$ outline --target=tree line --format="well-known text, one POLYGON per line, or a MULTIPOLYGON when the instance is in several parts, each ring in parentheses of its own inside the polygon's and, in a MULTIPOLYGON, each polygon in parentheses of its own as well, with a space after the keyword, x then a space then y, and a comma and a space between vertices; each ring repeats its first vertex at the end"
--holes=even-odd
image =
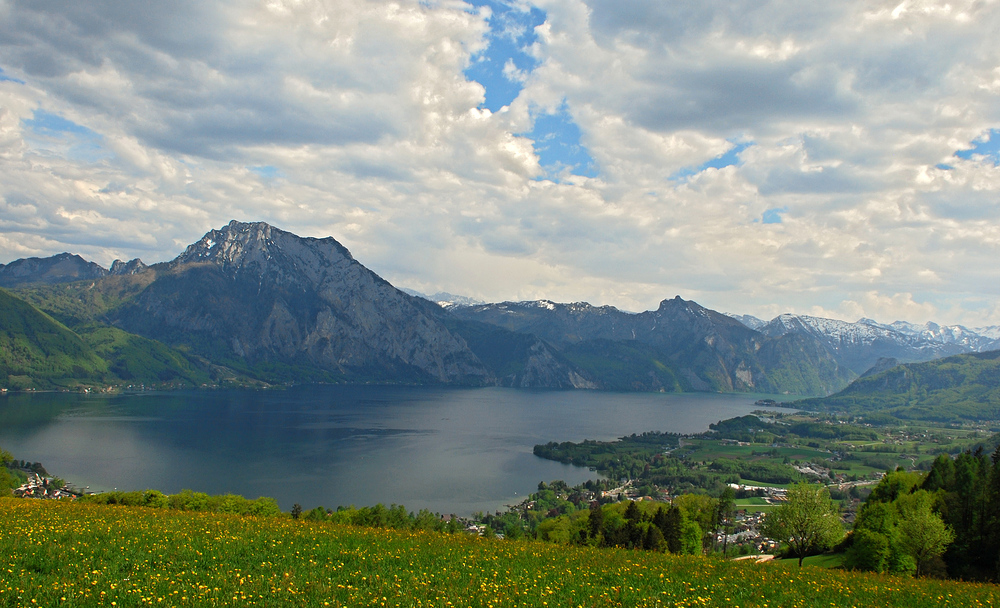
POLYGON ((885 476, 859 511, 847 550, 846 566, 859 569, 889 572, 914 572, 918 575, 933 575, 972 580, 1000 581, 1000 446, 989 456, 980 448, 962 453, 954 459, 947 455, 938 456, 927 474, 898 470, 885 476))

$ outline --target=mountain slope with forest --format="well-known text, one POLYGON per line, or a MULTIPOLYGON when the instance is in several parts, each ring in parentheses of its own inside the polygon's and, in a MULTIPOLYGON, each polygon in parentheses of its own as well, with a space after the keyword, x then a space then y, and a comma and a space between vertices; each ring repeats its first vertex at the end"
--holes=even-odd
POLYGON ((793 405, 809 410, 840 411, 856 414, 889 414, 899 418, 947 422, 967 420, 1000 420, 1000 350, 981 353, 968 353, 927 362, 904 364, 860 378, 840 392, 825 398, 797 401, 793 405))

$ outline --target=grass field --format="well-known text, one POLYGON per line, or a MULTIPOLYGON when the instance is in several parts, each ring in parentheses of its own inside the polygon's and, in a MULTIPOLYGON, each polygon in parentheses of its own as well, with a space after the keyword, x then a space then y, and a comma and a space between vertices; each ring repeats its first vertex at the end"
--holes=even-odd
POLYGON ((812 556, 806 557, 803 562, 806 565, 825 568, 832 568, 841 567, 843 560, 843 554, 821 554, 812 556))
POLYGON ((759 505, 767 505, 769 504, 764 498, 760 497, 752 497, 750 498, 736 499, 734 503, 738 506, 759 505))
POLYGON ((437 606, 441 607, 670 606, 794 607, 843 606, 1000 606, 1000 588, 990 585, 908 579, 775 564, 751 564, 623 550, 602 550, 529 542, 487 540, 466 536, 347 527, 279 518, 258 518, 130 507, 86 505, 0 498, 0 606, 437 606))

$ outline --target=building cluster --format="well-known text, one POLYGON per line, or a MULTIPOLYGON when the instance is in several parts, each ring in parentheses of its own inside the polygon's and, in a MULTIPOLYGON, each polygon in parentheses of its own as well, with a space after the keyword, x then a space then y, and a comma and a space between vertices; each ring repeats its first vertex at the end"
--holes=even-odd
POLYGON ((52 478, 44 478, 33 472, 27 474, 27 482, 13 490, 14 497, 24 498, 51 499, 69 498, 73 500, 77 496, 65 486, 59 487, 52 483, 52 478))
POLYGON ((715 540, 718 547, 724 546, 731 547, 750 545, 756 554, 768 553, 778 548, 777 542, 762 535, 760 531, 766 514, 761 512, 750 512, 746 510, 740 510, 733 516, 731 533, 725 534, 717 534, 715 540))

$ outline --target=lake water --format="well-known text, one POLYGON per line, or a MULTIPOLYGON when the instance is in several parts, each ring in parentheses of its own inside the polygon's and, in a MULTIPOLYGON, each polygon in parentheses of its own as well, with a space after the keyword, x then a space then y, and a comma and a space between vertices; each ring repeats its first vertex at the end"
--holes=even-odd
POLYGON ((19 459, 43 463, 50 473, 94 490, 155 488, 171 494, 185 488, 214 494, 231 492, 249 497, 273 496, 286 511, 296 502, 306 508, 401 503, 411 510, 426 508, 437 512, 462 514, 501 509, 535 490, 539 481, 562 479, 572 485, 597 477, 590 471, 534 457, 533 445, 550 441, 608 440, 645 431, 701 432, 712 422, 749 413, 759 395, 610 393, 583 391, 530 391, 494 388, 474 389, 312 386, 276 391, 190 391, 108 396, 49 393, 0 396, 0 445, 19 459))

